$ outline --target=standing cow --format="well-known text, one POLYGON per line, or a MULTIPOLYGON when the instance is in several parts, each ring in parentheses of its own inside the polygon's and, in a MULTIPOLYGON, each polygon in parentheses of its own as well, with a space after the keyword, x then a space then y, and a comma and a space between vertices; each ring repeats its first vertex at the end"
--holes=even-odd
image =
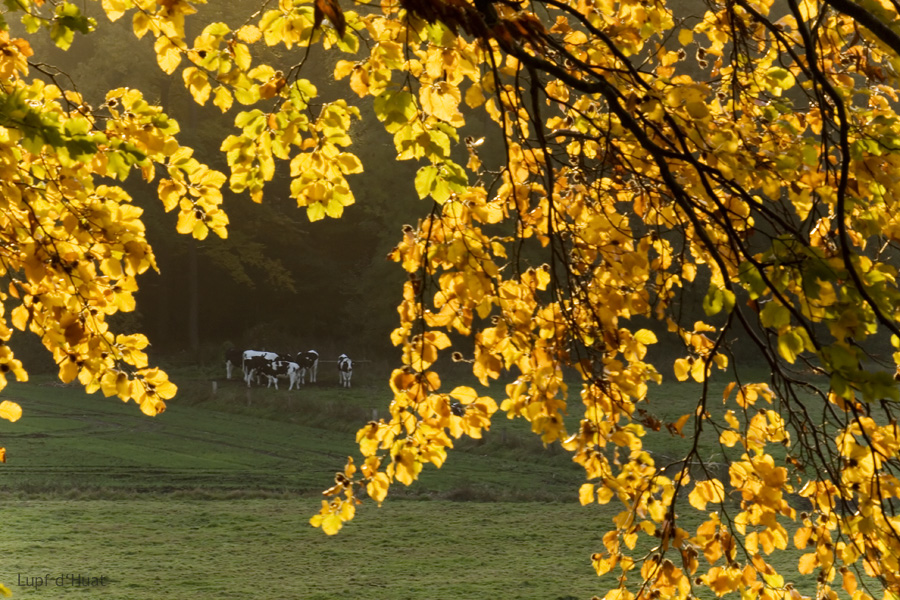
POLYGON ((242 359, 242 365, 245 381, 250 388, 255 376, 261 374, 260 369, 267 364, 281 358, 279 354, 272 352, 248 350, 243 352, 242 359))
POLYGON ((352 370, 353 362, 346 354, 343 354, 338 357, 337 364, 339 375, 339 384, 343 387, 349 388, 351 385, 352 370))
POLYGON ((309 383, 316 383, 317 370, 319 359, 318 351, 312 350, 304 352, 298 352, 295 358, 295 362, 299 364, 301 368, 300 378, 300 382, 304 384, 306 383, 305 377, 308 372, 309 376, 309 383))
POLYGON ((301 368, 297 363, 289 360, 276 360, 267 362, 260 367, 260 374, 268 380, 267 388, 274 386, 277 391, 278 387, 278 378, 286 378, 289 382, 289 390, 293 390, 295 387, 299 389, 301 368))

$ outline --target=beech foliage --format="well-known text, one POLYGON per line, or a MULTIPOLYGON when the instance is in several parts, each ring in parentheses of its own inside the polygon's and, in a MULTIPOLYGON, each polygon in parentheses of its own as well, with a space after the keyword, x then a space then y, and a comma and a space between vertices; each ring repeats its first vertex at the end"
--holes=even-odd
MULTIPOLYGON (((896 245, 900 237, 900 121, 897 114, 900 61, 900 5, 894 0, 739 0, 680 3, 657 0, 283 0, 250 7, 240 23, 213 22, 189 37, 186 25, 205 3, 180 0, 101 0, 106 19, 130 19, 135 37, 152 39, 158 68, 182 83, 196 102, 232 115, 234 127, 221 137, 226 173, 178 141, 179 125, 135 89, 111 89, 101 106, 92 107, 33 54, 27 38, 0 31, 0 266, 4 280, 0 341, 26 329, 39 335, 58 364, 60 377, 160 412, 176 391, 163 372, 147 365, 144 335, 111 333, 104 318, 133 308, 138 274, 156 266, 137 207, 119 183, 135 172, 177 216, 177 231, 198 238, 227 235, 227 217, 220 207, 224 187, 262 203, 276 172, 290 172, 290 195, 310 221, 340 217, 367 176, 353 145, 357 121, 378 122, 392 138, 396 160, 419 164, 413 181, 396 181, 398 194, 417 194, 423 201, 421 218, 400 230, 390 258, 409 275, 399 294, 398 325, 391 337, 403 359, 390 378, 390 416, 364 426, 357 435, 362 460, 347 462, 311 523, 334 535, 366 497, 380 504, 395 484, 411 485, 426 465, 442 466, 458 437, 481 437, 497 414, 525 419, 546 444, 560 444, 585 471, 579 501, 621 506, 592 559, 601 598, 612 599, 711 597, 797 598, 796 575, 816 574, 815 598, 896 598, 900 593, 900 535, 897 421, 900 301, 896 245), (652 415, 654 402, 665 401, 664 380, 700 382, 696 410, 667 423, 652 415), (444 355, 465 363, 490 393, 467 386, 445 389, 435 363, 444 355), (305 73, 323 56, 334 57, 334 79, 347 83, 343 97, 326 100, 305 73), (658 435, 683 435, 694 443, 685 455, 666 462, 647 449, 658 435), (735 349, 760 357, 771 374, 752 381, 735 364, 735 349), (729 459, 724 474, 697 448, 709 436, 729 459), (803 550, 794 569, 778 571, 769 559, 790 546, 803 550), (681 349, 675 359, 649 359, 663 339, 681 349), (721 400, 707 391, 712 377, 727 381, 721 400), (687 512, 700 513, 699 525, 686 525, 687 512)), ((104 24, 84 15, 76 3, 17 0, 4 13, 32 35, 49 35, 62 49, 104 24)), ((8 374, 27 377, 5 342, 0 345, 0 386, 8 374)), ((4 402, 0 415, 15 420, 21 409, 4 402)))

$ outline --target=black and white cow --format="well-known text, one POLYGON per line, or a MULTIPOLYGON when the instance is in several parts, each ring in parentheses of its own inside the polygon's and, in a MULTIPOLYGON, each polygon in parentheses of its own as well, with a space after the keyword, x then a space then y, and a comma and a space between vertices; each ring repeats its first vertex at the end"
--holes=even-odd
POLYGON ((260 374, 268 380, 268 387, 272 387, 273 383, 276 390, 278 389, 278 378, 287 378, 290 384, 288 389, 292 391, 296 386, 299 390, 301 368, 298 363, 288 360, 274 360, 266 363, 259 368, 260 374))
POLYGON ((339 384, 343 387, 349 388, 351 380, 353 362, 346 354, 343 354, 338 357, 337 364, 339 376, 339 384))
POLYGON ((232 348, 225 351, 225 359, 227 379, 231 380, 234 367, 242 367, 243 361, 243 351, 236 348, 232 348))
POLYGON ((303 352, 298 352, 295 358, 295 362, 299 364, 302 370, 300 377, 300 382, 304 384, 306 383, 305 377, 308 372, 309 376, 309 383, 315 383, 316 381, 317 371, 319 359, 319 354, 314 350, 303 352))
POLYGON ((248 350, 243 352, 242 359, 242 365, 245 381, 250 388, 255 375, 260 374, 259 370, 268 363, 281 359, 279 354, 272 352, 248 350))

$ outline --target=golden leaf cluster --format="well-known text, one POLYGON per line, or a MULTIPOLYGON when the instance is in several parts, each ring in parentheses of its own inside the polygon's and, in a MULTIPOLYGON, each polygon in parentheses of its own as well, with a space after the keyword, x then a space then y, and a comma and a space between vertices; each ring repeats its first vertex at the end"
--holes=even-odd
MULTIPOLYGON (((545 444, 559 443, 584 470, 581 503, 618 503, 620 509, 591 560, 611 600, 698 597, 799 598, 791 576, 815 573, 814 596, 837 599, 839 585, 855 600, 900 596, 900 524, 892 509, 900 496, 896 404, 900 397, 900 286, 897 281, 900 204, 900 17, 895 3, 846 0, 741 0, 707 3, 688 19, 663 0, 560 0, 526 3, 465 0, 389 0, 370 2, 286 0, 268 4, 237 26, 211 22, 191 41, 184 24, 201 7, 181 0, 102 0, 101 6, 112 21, 130 15, 136 36, 151 35, 159 68, 180 78, 195 101, 238 112, 222 147, 230 175, 208 168, 175 140, 178 125, 132 90, 111 91, 101 117, 72 93, 28 77, 28 42, 0 35, 3 118, 0 128, 0 273, 11 281, 0 297, 0 377, 26 374, 5 344, 14 328, 39 334, 60 365, 60 376, 158 411, 174 391, 163 374, 147 366, 145 337, 109 333, 104 316, 132 308, 136 275, 155 266, 136 205, 113 181, 138 168, 147 182, 164 170, 156 190, 167 211, 178 209, 178 232, 225 235, 222 185, 260 201, 282 162, 291 173, 290 194, 311 220, 338 216, 356 200, 346 177, 364 170, 352 147, 351 124, 368 110, 393 142, 395 157, 420 163, 408 192, 429 202, 424 216, 405 228, 390 257, 407 273, 392 337, 403 362, 390 378, 390 416, 363 426, 356 436, 363 459, 339 472, 312 524, 332 535, 354 517, 363 492, 380 504, 395 484, 412 485, 427 464, 442 467, 456 438, 483 436, 496 412, 526 420, 545 444), (298 63, 274 64, 258 59, 270 48, 312 56, 313 48, 343 53, 334 63, 334 79, 348 82, 346 98, 326 101, 298 63), (656 415, 664 399, 663 376, 698 386, 697 409, 665 420, 656 415), (496 400, 466 385, 444 390, 438 371, 444 357, 465 363, 479 382, 500 391, 496 400), (665 461, 648 441, 658 435, 684 436, 691 444, 683 457, 665 461), (736 363, 748 350, 763 358, 772 376, 750 381, 736 363), (767 558, 792 543, 804 552, 790 573, 780 572, 767 558), (720 410, 709 386, 728 371, 720 410), (717 448, 713 459, 701 454, 701 441, 717 448), (688 510, 700 513, 699 525, 681 517, 688 510)), ((97 25, 66 3, 48 23, 58 46, 71 44, 71 22, 86 32, 97 25)), ((27 3, 26 28, 40 29, 40 3, 27 3)))

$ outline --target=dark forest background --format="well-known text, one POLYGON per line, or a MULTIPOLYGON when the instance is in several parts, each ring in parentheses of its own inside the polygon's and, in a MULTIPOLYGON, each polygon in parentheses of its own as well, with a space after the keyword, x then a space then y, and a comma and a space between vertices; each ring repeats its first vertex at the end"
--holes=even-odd
MULTIPOLYGON (((418 164, 395 162, 392 139, 375 119, 354 122, 351 149, 365 163, 365 173, 349 178, 357 199, 340 220, 328 219, 313 223, 288 195, 290 165, 282 161, 261 205, 225 189, 224 207, 230 219, 228 240, 211 236, 201 242, 175 232, 176 213, 165 214, 155 192, 158 181, 148 185, 135 173, 124 185, 144 213, 148 237, 155 250, 160 272, 140 276, 136 312, 116 315, 111 321, 119 331, 144 331, 151 340, 154 355, 183 356, 186 360, 217 361, 228 346, 292 352, 314 348, 328 358, 344 352, 361 359, 391 352, 389 333, 396 325, 396 310, 405 273, 386 257, 401 236, 401 227, 430 210, 430 202, 417 199, 412 180, 418 164)), ((88 5, 99 24, 98 31, 77 37, 69 51, 57 50, 45 35, 28 37, 35 49, 33 60, 58 73, 54 80, 59 86, 78 89, 94 107, 102 103, 107 90, 122 87, 139 88, 150 101, 158 102, 181 124, 180 142, 195 149, 197 158, 228 174, 219 145, 233 130, 234 115, 245 108, 236 104, 224 115, 214 106, 199 107, 188 97, 178 73, 169 77, 157 67, 150 37, 137 41, 132 34, 129 15, 111 25, 96 5, 88 5)), ((306 58, 302 74, 319 88, 325 101, 343 97, 366 113, 367 106, 345 84, 330 77, 336 61, 347 57, 335 52, 306 58)), ((233 26, 243 23, 253 9, 217 1, 197 14, 188 37, 199 34, 210 15, 233 26)), ((286 70, 304 58, 304 48, 266 56, 286 70)))

